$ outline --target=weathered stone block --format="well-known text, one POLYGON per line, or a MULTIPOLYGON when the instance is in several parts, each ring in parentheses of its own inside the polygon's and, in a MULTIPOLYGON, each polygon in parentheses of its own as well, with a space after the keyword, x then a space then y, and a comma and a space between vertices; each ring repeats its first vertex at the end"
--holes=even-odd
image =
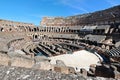
POLYGON ((0 65, 3 65, 8 66, 9 65, 10 67, 10 58, 7 54, 1 53, 0 54, 0 65))

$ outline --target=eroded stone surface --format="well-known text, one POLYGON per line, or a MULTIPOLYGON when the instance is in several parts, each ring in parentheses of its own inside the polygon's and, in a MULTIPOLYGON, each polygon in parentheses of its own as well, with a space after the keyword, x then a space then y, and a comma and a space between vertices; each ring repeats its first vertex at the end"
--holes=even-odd
POLYGON ((80 75, 68 74, 63 74, 55 72, 49 71, 40 70, 28 68, 13 67, 4 66, 0 66, 0 80, 115 80, 111 78, 108 78, 110 79, 99 77, 94 78, 92 77, 86 77, 86 78, 80 75))

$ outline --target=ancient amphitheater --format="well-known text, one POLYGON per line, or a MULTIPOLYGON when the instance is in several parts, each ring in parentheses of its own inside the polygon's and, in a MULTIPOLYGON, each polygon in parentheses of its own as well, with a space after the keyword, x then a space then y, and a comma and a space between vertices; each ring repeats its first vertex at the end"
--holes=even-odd
MULTIPOLYGON (((36 26, 32 23, 28 23, 18 22, 0 19, 0 65, 4 66, 0 66, 2 75, 1 73, 0 77, 1 79, 8 80, 12 74, 10 74, 11 69, 15 69, 14 74, 18 73, 20 71, 24 70, 33 70, 34 73, 36 73, 36 70, 40 69, 40 73, 42 76, 42 72, 48 74, 54 74, 56 71, 56 75, 67 75, 73 75, 71 80, 75 78, 77 80, 78 77, 82 75, 84 77, 93 77, 97 79, 97 77, 103 77, 111 79, 120 79, 120 5, 118 5, 105 10, 97 11, 93 13, 90 13, 79 15, 64 17, 44 17, 40 23, 40 26, 36 26), (9 75, 9 78, 7 78, 3 75, 9 75), (5 70, 7 71, 3 73, 2 69, 5 70), (77 79, 76 77, 73 76, 77 75, 77 79), (20 69, 18 68, 21 67, 20 69), (44 70, 46 71, 41 71, 44 70)), ((26 78, 31 76, 25 72, 26 76, 17 80, 25 80, 22 78, 28 79, 26 78)), ((55 76, 54 78, 52 75, 52 77, 41 79, 53 79, 56 80, 55 76)), ((64 80, 70 80, 67 76, 64 80)), ((17 78, 17 74, 15 79, 16 80, 17 78)), ((15 80, 11 78, 10 80, 15 80)), ((59 78, 60 80, 59 76, 57 78, 59 78)))

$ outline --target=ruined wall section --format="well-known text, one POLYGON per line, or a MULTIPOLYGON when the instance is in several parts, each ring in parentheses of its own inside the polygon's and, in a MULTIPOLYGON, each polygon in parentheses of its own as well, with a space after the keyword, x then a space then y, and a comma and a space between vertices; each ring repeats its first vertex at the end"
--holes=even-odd
POLYGON ((32 27, 34 27, 34 24, 30 23, 17 22, 8 20, 4 20, 0 19, 0 32, 18 32, 16 31, 23 32, 27 31, 32 27))
POLYGON ((0 65, 3 65, 8 66, 10 61, 10 57, 6 54, 2 53, 0 53, 0 65))
POLYGON ((1 38, 0 45, 1 43, 0 48, 0 52, 8 52, 11 47, 15 48, 14 49, 14 50, 18 50, 22 49, 22 47, 26 44, 24 43, 28 42, 32 40, 28 37, 27 37, 26 33, 22 33, 16 32, 12 33, 6 32, 0 32, 0 40, 1 38))
POLYGON ((120 24, 120 14, 119 16, 120 12, 120 6, 116 6, 105 10, 98 11, 91 13, 79 15, 64 17, 66 18, 60 17, 44 17, 41 22, 40 25, 43 26, 50 27, 61 26, 65 27, 63 26, 75 26, 82 25, 80 26, 85 25, 97 25, 95 24, 99 25, 103 24, 101 25, 116 24, 120 24))
POLYGON ((0 61, 0 65, 11 66, 22 67, 31 68, 34 64, 34 59, 28 57, 28 56, 14 53, 7 53, 9 54, 0 53, 0 59, 1 57, 0 61))

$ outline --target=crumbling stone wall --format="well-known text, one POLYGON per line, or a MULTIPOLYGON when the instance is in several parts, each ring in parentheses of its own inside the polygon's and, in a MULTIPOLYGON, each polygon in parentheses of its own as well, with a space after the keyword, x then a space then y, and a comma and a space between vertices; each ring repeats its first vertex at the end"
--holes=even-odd
POLYGON ((34 65, 34 60, 26 57, 18 56, 14 56, 16 57, 12 57, 11 60, 11 66, 23 67, 30 68, 34 65))
POLYGON ((34 64, 33 68, 35 69, 48 70, 53 70, 53 66, 47 61, 42 61, 36 64, 34 64))
POLYGON ((10 58, 7 54, 1 53, 0 54, 0 65, 3 65, 8 66, 10 62, 10 58))
POLYGON ((8 55, 9 54, 0 53, 0 65, 11 66, 22 67, 31 68, 34 64, 34 60, 29 58, 28 57, 24 55, 16 54, 12 53, 14 54, 10 54, 8 55))
POLYGON ((69 68, 64 66, 54 66, 54 69, 53 70, 57 72, 68 74, 69 74, 69 68))

